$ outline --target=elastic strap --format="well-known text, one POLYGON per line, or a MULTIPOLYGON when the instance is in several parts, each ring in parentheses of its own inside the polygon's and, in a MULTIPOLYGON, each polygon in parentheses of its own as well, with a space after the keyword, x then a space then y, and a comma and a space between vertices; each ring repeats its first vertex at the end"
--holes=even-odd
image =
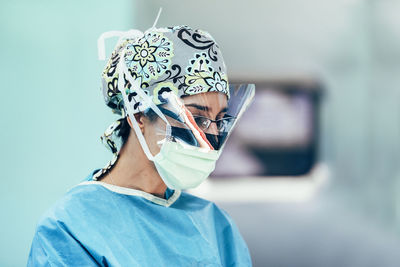
MULTIPOLYGON (((139 125, 134 116, 134 111, 132 106, 129 101, 128 96, 125 90, 124 81, 124 73, 131 86, 132 90, 135 91, 142 100, 166 123, 166 136, 171 136, 171 126, 165 116, 153 102, 151 98, 144 92, 140 85, 140 78, 135 80, 130 74, 125 63, 124 56, 126 50, 126 46, 120 53, 121 57, 117 66, 118 75, 118 90, 122 93, 124 104, 127 114, 131 120, 132 126, 136 134, 145 154, 149 160, 154 161, 154 157, 151 153, 143 135, 140 129, 139 125)), ((126 38, 140 38, 144 36, 143 32, 134 29, 126 32, 118 31, 112 31, 103 33, 98 40, 98 55, 100 60, 105 60, 105 39, 113 37, 120 37, 115 47, 118 47, 126 38)), ((162 9, 160 8, 159 12, 153 26, 155 26, 161 13, 162 9)))
MULTIPOLYGON (((166 123, 166 136, 170 136, 171 132, 171 128, 170 124, 163 113, 160 110, 154 103, 150 97, 144 92, 140 85, 140 81, 138 80, 141 78, 135 79, 132 77, 127 69, 126 65, 121 62, 123 61, 120 61, 120 67, 122 67, 123 72, 131 85, 133 89, 139 96, 143 101, 145 101, 150 108, 166 123)), ((124 100, 124 104, 130 103, 124 100)), ((123 76, 118 76, 121 77, 123 76)))
POLYGON ((130 38, 140 38, 144 36, 143 32, 142 32, 138 30, 132 29, 128 31, 110 31, 102 33, 98 39, 97 43, 98 47, 98 59, 103 61, 106 59, 105 52, 105 40, 109 38, 115 37, 119 37, 118 41, 115 46, 114 51, 125 39, 130 38))
POLYGON ((158 13, 151 29, 154 29, 155 28, 160 16, 162 11, 162 7, 160 7, 158 13))
MULTIPOLYGON (((124 78, 123 80, 124 73, 122 68, 121 67, 122 63, 122 59, 118 65, 119 80, 118 78, 118 88, 121 93, 123 97, 124 103, 124 105, 127 111, 127 114, 131 120, 132 126, 136 134, 145 154, 149 160, 153 161, 154 157, 151 153, 148 147, 144 137, 134 115, 131 104, 130 103, 124 87, 124 78)), ((134 86, 132 83, 130 85, 134 86)))

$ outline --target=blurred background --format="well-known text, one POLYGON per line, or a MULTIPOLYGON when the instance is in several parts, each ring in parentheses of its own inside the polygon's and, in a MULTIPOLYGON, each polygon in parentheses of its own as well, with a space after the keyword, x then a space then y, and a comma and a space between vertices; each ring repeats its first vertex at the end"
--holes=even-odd
MULTIPOLYGON (((97 39, 101 33, 109 30, 148 29, 152 24, 161 5, 163 12, 158 22, 158 27, 184 24, 209 31, 221 46, 228 69, 231 83, 253 82, 257 88, 256 100, 231 138, 218 167, 210 179, 193 193, 215 201, 230 213, 237 223, 250 249, 254 266, 400 266, 400 168, 399 162, 400 114, 400 48, 400 2, 395 0, 279 0, 247 1, 225 0, 181 1, 122 0, 108 1, 33 1, 2 1, 0 11, 0 71, 2 100, 0 107, 1 130, 0 245, 0 266, 25 266, 36 223, 42 214, 65 192, 85 177, 95 168, 103 167, 112 156, 100 143, 99 136, 116 118, 104 104, 100 92, 100 75, 105 62, 97 61, 97 39)), ((106 44, 108 54, 117 40, 110 40, 106 44)))

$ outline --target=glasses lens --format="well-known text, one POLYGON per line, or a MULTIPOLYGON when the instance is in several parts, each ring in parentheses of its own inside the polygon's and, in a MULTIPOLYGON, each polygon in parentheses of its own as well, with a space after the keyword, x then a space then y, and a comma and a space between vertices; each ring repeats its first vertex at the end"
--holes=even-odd
POLYGON ((195 121, 201 130, 205 131, 209 127, 210 121, 208 118, 204 117, 194 117, 195 121))
POLYGON ((227 131, 230 124, 231 125, 233 123, 234 119, 234 117, 227 117, 216 121, 218 131, 223 132, 227 131))

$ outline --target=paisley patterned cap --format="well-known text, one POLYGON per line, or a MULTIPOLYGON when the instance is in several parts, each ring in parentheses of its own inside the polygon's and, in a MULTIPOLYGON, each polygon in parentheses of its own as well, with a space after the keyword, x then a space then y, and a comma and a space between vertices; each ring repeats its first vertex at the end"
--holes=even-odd
MULTIPOLYGON (((112 54, 102 74, 102 90, 106 104, 117 114, 123 114, 124 104, 121 93, 118 89, 118 75, 117 66, 122 57, 132 77, 140 81, 140 85, 147 95, 151 96, 153 101, 157 105, 163 103, 162 93, 172 91, 176 93, 178 97, 216 91, 224 93, 229 97, 229 89, 225 63, 218 45, 209 33, 199 30, 194 30, 186 26, 178 26, 166 28, 153 28, 145 32, 142 37, 128 38, 117 47, 112 54)), ((150 106, 132 89, 128 80, 124 77, 125 88, 130 102, 133 106, 134 113, 145 111, 150 106)))

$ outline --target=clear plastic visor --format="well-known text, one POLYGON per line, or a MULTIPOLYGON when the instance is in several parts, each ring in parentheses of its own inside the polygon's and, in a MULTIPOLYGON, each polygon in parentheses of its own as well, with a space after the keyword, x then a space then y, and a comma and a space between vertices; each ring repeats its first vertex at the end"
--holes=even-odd
POLYGON ((147 146, 151 147, 156 142, 159 146, 166 141, 171 141, 180 143, 186 146, 198 147, 218 151, 222 149, 235 125, 251 102, 254 96, 255 85, 251 84, 244 84, 240 85, 229 85, 230 95, 219 92, 208 92, 185 96, 179 98, 172 92, 165 91, 157 97, 161 104, 149 108, 144 114, 149 124, 144 127, 150 128, 149 133, 145 134, 147 146), (165 120, 159 117, 160 112, 164 114, 165 120), (151 136, 152 131, 155 135, 151 136), (158 109, 157 113, 154 109, 158 109))

